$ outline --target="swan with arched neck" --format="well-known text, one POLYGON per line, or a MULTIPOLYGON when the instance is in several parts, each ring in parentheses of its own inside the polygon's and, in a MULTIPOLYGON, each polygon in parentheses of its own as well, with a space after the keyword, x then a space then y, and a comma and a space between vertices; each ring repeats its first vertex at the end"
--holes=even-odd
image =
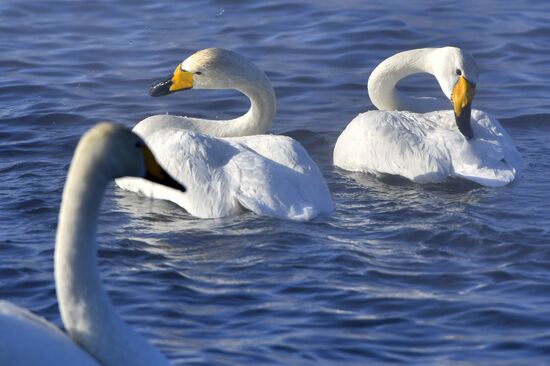
POLYGON ((21 366, 99 366, 131 365, 135 366, 170 365, 165 356, 125 323, 112 306, 110 299, 102 284, 98 269, 96 233, 101 202, 107 185, 115 178, 125 176, 139 176, 182 192, 186 189, 170 177, 158 163, 142 139, 127 129, 113 124, 104 123, 98 125, 85 134, 78 145, 68 173, 62 199, 56 238, 54 263, 56 290, 62 320, 68 334, 63 333, 57 327, 27 310, 5 301, 0 301, 0 365, 21 366))
POLYGON ((187 210, 190 214, 202 218, 215 218, 238 214, 248 210, 260 215, 296 220, 308 220, 334 209, 329 190, 319 169, 301 144, 289 137, 263 134, 270 127, 276 111, 275 93, 267 76, 251 62, 236 52, 217 48, 212 48, 196 52, 179 64, 168 78, 157 83, 149 90, 152 96, 162 96, 189 89, 236 89, 250 99, 250 107, 246 114, 234 119, 223 121, 168 115, 158 115, 147 118, 136 125, 134 131, 144 139, 169 173, 189 188, 185 195, 141 179, 127 178, 117 180, 117 185, 124 189, 143 194, 149 197, 171 201, 187 210))
POLYGON ((501 186, 509 183, 519 176, 521 157, 510 136, 493 116, 478 110, 471 110, 478 78, 478 70, 474 59, 463 50, 453 47, 419 49, 401 52, 385 60, 376 67, 369 78, 368 89, 370 99, 379 110, 360 114, 350 122, 338 139, 334 151, 334 165, 347 170, 383 174, 399 175, 419 183, 440 182, 452 177, 464 178, 486 186, 501 186), (405 77, 416 73, 426 73, 434 75, 446 98, 408 96, 396 89, 397 83, 405 77))

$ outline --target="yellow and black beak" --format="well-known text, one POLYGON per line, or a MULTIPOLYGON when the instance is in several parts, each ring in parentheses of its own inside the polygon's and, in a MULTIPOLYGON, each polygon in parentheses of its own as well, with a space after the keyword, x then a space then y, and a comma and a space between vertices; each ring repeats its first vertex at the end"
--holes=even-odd
POLYGON ((163 81, 157 83, 152 86, 149 91, 149 94, 154 97, 162 96, 178 91, 193 88, 193 74, 187 71, 183 71, 179 65, 177 66, 172 76, 163 81))
POLYGON ((452 90, 451 99, 453 105, 456 123, 460 132, 469 140, 474 137, 471 126, 471 106, 475 93, 475 85, 469 82, 464 76, 460 76, 452 90))
POLYGON ((186 188, 181 184, 172 178, 158 163, 152 153, 146 145, 142 143, 141 148, 144 158, 146 169, 146 173, 144 178, 155 183, 161 184, 166 186, 172 188, 176 189, 182 192, 186 192, 186 188))

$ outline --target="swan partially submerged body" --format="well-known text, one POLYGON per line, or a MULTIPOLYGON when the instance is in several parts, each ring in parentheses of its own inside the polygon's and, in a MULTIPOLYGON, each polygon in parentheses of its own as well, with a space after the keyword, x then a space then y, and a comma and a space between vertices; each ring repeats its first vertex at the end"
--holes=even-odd
POLYGON ((495 118, 484 112, 470 109, 479 73, 472 57, 456 47, 420 49, 402 52, 389 58, 376 67, 369 79, 368 88, 371 101, 379 110, 362 113, 349 123, 338 139, 334 151, 334 165, 346 170, 382 174, 399 175, 419 183, 441 182, 451 177, 463 178, 490 187, 504 186, 520 176, 521 157, 511 138, 495 118), (436 98, 417 98, 404 95, 395 89, 398 80, 415 73, 429 73, 435 76, 443 92, 450 101, 436 98))
POLYGON ((140 176, 179 191, 185 191, 184 187, 174 180, 159 166, 151 152, 139 137, 125 128, 105 123, 97 126, 84 135, 77 148, 68 173, 61 206, 55 246, 55 273, 56 289, 61 317, 67 331, 67 336, 52 324, 24 309, 7 302, 0 302, 0 365, 25 366, 56 365, 63 366, 74 365, 95 366, 144 365, 169 365, 168 360, 155 348, 129 327, 115 311, 101 282, 98 271, 96 233, 100 206, 105 188, 114 178, 126 176, 140 176))
POLYGON ((192 55, 180 64, 169 78, 154 85, 149 93, 153 96, 160 96, 187 89, 236 89, 250 98, 251 106, 247 113, 237 118, 226 121, 214 121, 180 116, 160 115, 147 118, 136 125, 134 131, 146 141, 160 162, 174 178, 187 186, 188 192, 184 195, 138 178, 117 179, 117 184, 122 188, 154 198, 172 201, 187 210, 190 214, 202 218, 217 218, 241 213, 248 210, 260 215, 297 220, 309 220, 320 214, 332 212, 333 208, 331 196, 325 181, 318 167, 301 145, 289 137, 273 135, 262 135, 270 126, 276 110, 275 95, 267 76, 252 63, 236 53, 222 49, 205 49, 192 55))
POLYGON ((101 366, 95 359, 53 324, 25 309, 6 301, 0 301, 0 364, 16 366, 44 366, 55 365, 66 366, 70 365, 95 366, 101 366))

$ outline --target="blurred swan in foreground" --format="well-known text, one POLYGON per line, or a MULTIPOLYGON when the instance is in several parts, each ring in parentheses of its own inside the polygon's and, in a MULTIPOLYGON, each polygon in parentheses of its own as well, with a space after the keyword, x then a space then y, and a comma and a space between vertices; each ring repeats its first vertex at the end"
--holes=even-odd
POLYGON ((122 365, 143 366, 169 365, 168 360, 155 348, 130 328, 115 311, 105 290, 101 283, 98 271, 96 233, 101 201, 106 187, 115 178, 129 175, 143 177, 181 192, 186 189, 171 178, 158 164, 150 151, 139 137, 125 128, 110 124, 104 123, 96 126, 83 136, 75 152, 67 177, 61 205, 55 248, 55 273, 56 289, 60 311, 68 336, 52 324, 24 309, 4 301, 0 302, 0 365, 20 366, 61 365, 79 366, 100 365, 118 366, 122 365))
POLYGON ((493 116, 478 110, 470 110, 478 77, 478 70, 472 57, 461 49, 452 47, 419 49, 401 52, 385 60, 375 68, 368 80, 368 90, 371 101, 379 110, 360 114, 352 120, 337 140, 333 155, 335 165, 346 170, 372 173, 377 175, 384 174, 400 175, 418 183, 440 182, 450 177, 457 177, 473 181, 485 186, 496 187, 508 184, 520 175, 521 157, 509 135, 493 116), (448 100, 428 97, 418 98, 405 95, 396 90, 396 84, 405 77, 417 73, 428 73, 434 75, 448 100), (452 104, 453 111, 448 110, 452 104))
POLYGON ((160 96, 187 89, 237 89, 250 99, 251 107, 243 116, 227 121, 217 121, 169 115, 157 115, 145 119, 134 127, 134 131, 146 141, 165 169, 178 181, 185 184, 188 190, 185 195, 139 178, 125 178, 117 180, 117 185, 124 189, 140 193, 149 197, 171 201, 186 209, 190 214, 202 218, 214 218, 232 215, 248 210, 260 215, 297 220, 308 220, 322 213, 333 211, 332 199, 322 174, 301 144, 289 137, 273 135, 257 135, 265 132, 270 126, 276 110, 275 93, 266 75, 249 61, 235 52, 222 49, 206 49, 197 52, 182 62, 168 79, 153 86, 149 93, 153 96, 160 96))

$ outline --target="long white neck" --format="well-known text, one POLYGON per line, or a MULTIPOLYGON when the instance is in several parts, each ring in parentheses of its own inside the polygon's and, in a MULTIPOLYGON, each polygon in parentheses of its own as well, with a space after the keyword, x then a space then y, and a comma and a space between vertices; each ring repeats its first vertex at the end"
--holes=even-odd
POLYGON ((249 98, 251 106, 247 113, 235 119, 222 121, 214 121, 215 124, 221 124, 214 130, 215 136, 224 137, 233 137, 255 135, 264 133, 270 128, 276 112, 276 99, 274 91, 267 77, 262 73, 258 73, 258 78, 252 83, 242 83, 234 87, 249 98))
POLYGON ((436 110, 448 109, 450 105, 449 101, 441 98, 424 97, 420 98, 405 95, 396 89, 396 84, 402 79, 410 75, 420 73, 428 73, 434 75, 434 71, 430 60, 430 56, 435 49, 431 48, 426 48, 401 52, 392 56, 385 60, 376 67, 371 74, 368 81, 368 94, 374 106, 380 110, 405 110, 420 113, 424 113, 436 110))
POLYGON ((248 97, 250 101, 250 107, 247 113, 237 118, 229 120, 210 120, 187 117, 164 115, 160 115, 152 116, 143 120, 134 127, 133 131, 144 138, 162 129, 166 128, 180 130, 188 130, 218 137, 233 137, 254 135, 264 133, 270 128, 276 112, 276 99, 274 91, 267 77, 260 71, 255 72, 253 70, 250 77, 230 83, 226 88, 236 89, 248 97))
POLYGON ((98 216, 104 191, 109 181, 101 172, 101 160, 95 154, 77 149, 69 171, 63 195, 56 238, 55 257, 55 274, 56 288, 61 317, 70 337, 103 365, 169 365, 164 356, 130 328, 115 312, 108 296, 101 283, 98 270, 96 237, 98 216))

